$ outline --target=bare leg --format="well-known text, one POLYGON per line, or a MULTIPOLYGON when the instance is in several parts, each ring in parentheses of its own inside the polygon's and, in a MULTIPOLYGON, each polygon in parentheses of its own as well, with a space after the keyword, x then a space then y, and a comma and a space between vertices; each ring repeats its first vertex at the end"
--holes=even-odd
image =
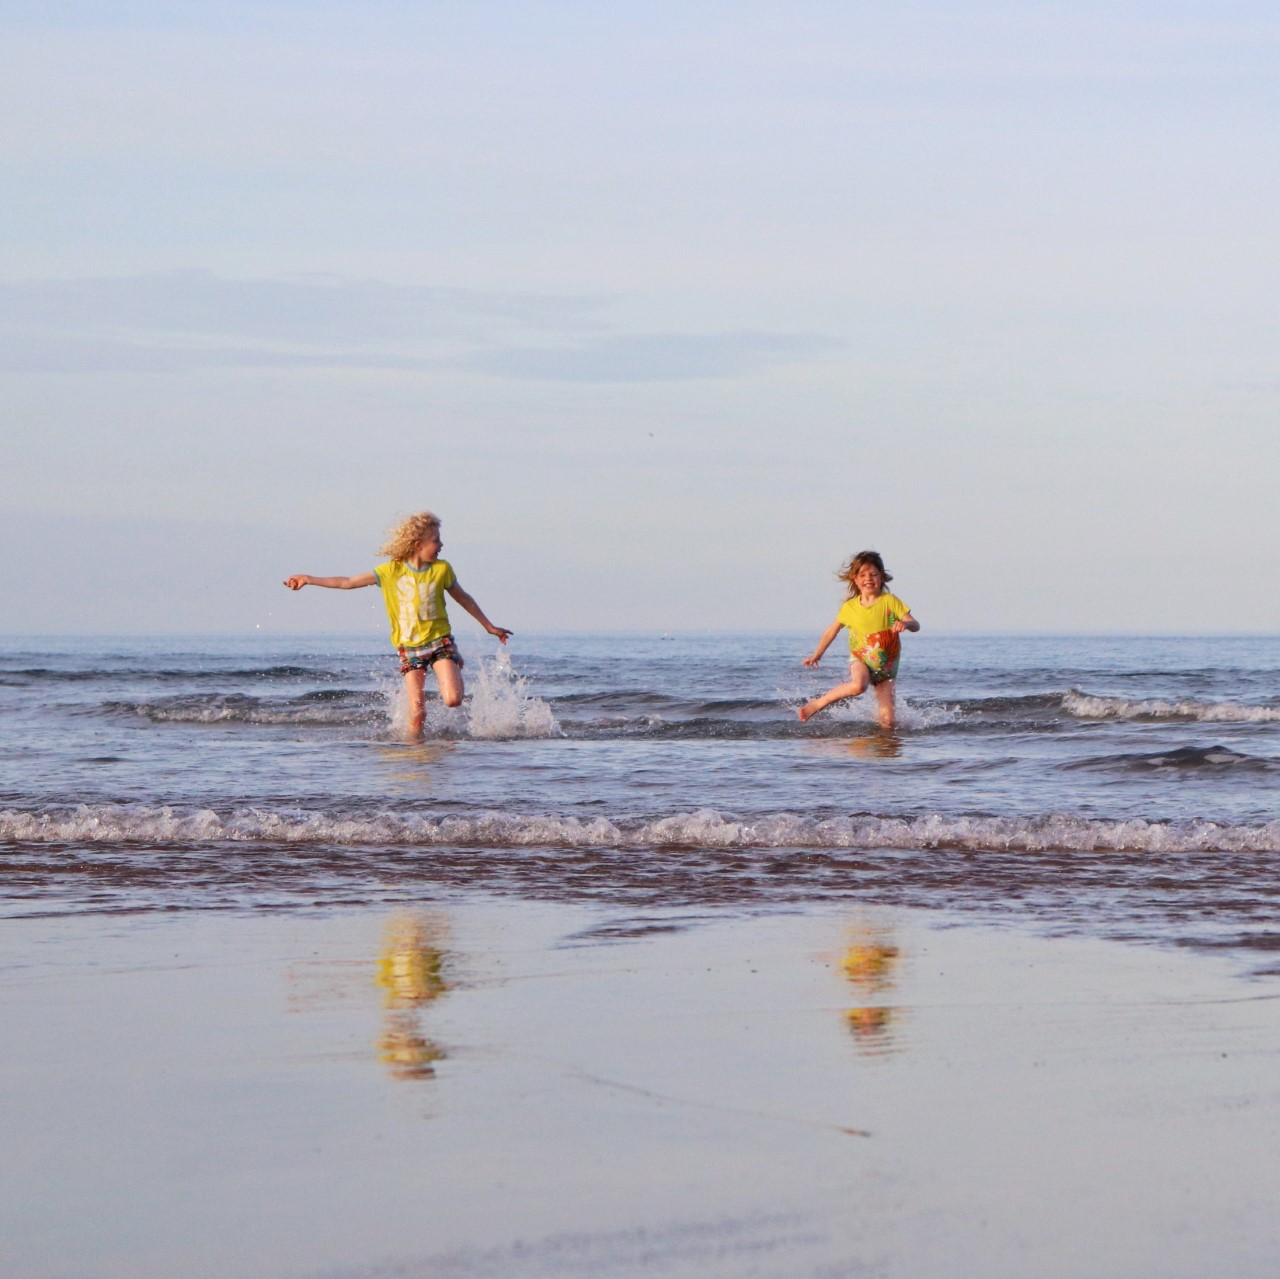
POLYGON ((878 717, 881 728, 888 730, 893 730, 895 722, 895 680, 888 680, 874 686, 878 704, 878 717))
POLYGON ((461 705, 464 693, 462 671, 456 662, 446 658, 442 658, 434 662, 432 668, 435 674, 442 701, 447 706, 452 708, 461 705))
POLYGON ((419 739, 422 734, 424 719, 424 671, 420 669, 413 669, 405 673, 404 679, 408 710, 408 734, 411 740, 419 739))
POLYGON ((851 665, 851 678, 849 682, 835 686, 800 707, 797 712, 798 718, 805 723, 814 715, 835 702, 858 696, 865 691, 869 683, 869 672, 861 662, 856 662, 851 665))

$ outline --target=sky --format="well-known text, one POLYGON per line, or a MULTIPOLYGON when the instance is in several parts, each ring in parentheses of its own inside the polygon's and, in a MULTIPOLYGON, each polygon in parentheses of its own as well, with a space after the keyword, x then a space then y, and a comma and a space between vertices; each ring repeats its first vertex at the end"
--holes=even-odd
POLYGON ((284 576, 365 573, 397 517, 428 507, 443 517, 444 555, 496 624, 522 631, 821 631, 839 606, 838 565, 864 546, 880 549, 917 618, 939 632, 1280 632, 1276 492, 1280 463, 1280 237, 1280 12, 1255 2, 1072 3, 649 0, 646 5, 380 0, 7 0, 0 21, 0 633, 384 632, 377 592, 283 591, 284 576))

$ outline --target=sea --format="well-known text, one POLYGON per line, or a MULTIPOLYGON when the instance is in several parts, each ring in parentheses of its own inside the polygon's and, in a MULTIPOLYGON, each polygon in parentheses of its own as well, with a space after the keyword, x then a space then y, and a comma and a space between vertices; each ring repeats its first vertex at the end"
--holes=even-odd
POLYGON ((953 918, 1232 954, 1247 973, 1280 973, 1280 637, 1087 637, 918 635, 905 637, 895 732, 880 731, 869 695, 799 724, 796 706, 844 676, 834 648, 817 671, 802 666, 812 635, 517 635, 508 649, 464 629, 467 699, 457 710, 430 700, 425 742, 403 741, 404 704, 397 664, 378 636, 0 639, 0 914, 7 918, 112 912, 271 911, 425 902, 465 893, 619 906, 649 927, 672 909, 713 918, 847 900, 939 910, 953 918))

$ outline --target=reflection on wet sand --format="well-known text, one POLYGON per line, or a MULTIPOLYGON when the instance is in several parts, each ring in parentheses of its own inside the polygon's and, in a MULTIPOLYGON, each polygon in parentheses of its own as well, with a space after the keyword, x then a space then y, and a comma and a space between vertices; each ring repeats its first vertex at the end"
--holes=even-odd
POLYGON ((444 1049, 424 1034, 421 1022, 424 1008, 445 995, 450 988, 444 973, 447 924, 441 919, 424 915, 395 915, 387 924, 374 982, 385 990, 383 1030, 377 1042, 379 1057, 394 1078, 411 1080, 431 1078, 435 1074, 434 1063, 446 1057, 444 1049))
POLYGON ((891 731, 882 730, 867 735, 849 739, 842 744, 850 754, 862 758, 896 759, 902 754, 902 739, 891 731))
POLYGON ((456 743, 446 740, 435 740, 380 747, 378 752, 383 761, 389 766, 388 777, 398 790, 423 791, 431 790, 433 782, 432 768, 443 762, 456 747, 456 743))
POLYGON ((902 740, 895 732, 878 729, 872 732, 849 738, 810 739, 805 742, 806 748, 830 755, 850 755, 860 759, 897 759, 902 753, 902 740))
POLYGON ((864 999, 876 1000, 845 1010, 845 1019, 859 1049, 871 1055, 879 1055, 897 1051, 901 1046, 898 1040, 901 1009, 881 1001, 894 987, 902 954, 890 934, 882 929, 856 924, 850 942, 841 959, 841 968, 846 978, 864 999))

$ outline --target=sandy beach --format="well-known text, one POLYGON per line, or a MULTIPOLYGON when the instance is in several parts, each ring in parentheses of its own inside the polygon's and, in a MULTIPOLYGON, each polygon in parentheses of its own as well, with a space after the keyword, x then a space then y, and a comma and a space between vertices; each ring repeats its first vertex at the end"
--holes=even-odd
POLYGON ((0 909, 0 1279, 1280 1279, 1280 600, 1277 565, 1280 16, 1267 4, 538 3, 19 0, 0 7, 5 197, 0 214, 0 909))
POLYGON ((192 1276, 776 1276, 1271 1275, 1280 1254, 1275 1137, 1280 1130, 1275 981, 1247 977, 1234 961, 1092 939, 1050 939, 920 911, 820 907, 711 919, 691 910, 645 912, 462 895, 424 907, 285 912, 83 916, 5 921, 0 978, 4 1112, 3 1271, 27 1279, 192 1276))

